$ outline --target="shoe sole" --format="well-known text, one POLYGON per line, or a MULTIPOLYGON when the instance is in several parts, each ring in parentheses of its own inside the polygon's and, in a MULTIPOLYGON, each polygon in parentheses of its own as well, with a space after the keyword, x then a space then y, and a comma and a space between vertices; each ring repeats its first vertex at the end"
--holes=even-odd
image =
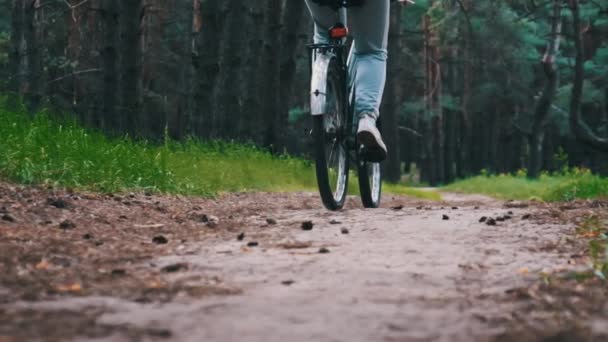
POLYGON ((364 161, 378 163, 386 160, 387 153, 377 142, 373 134, 369 132, 364 131, 357 134, 357 138, 358 144, 363 145, 363 148, 359 152, 359 157, 364 161))

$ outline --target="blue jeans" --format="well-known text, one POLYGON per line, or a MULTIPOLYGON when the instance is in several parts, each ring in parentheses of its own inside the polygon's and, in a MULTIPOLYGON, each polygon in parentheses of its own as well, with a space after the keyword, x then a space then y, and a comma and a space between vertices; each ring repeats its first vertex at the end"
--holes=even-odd
MULTIPOLYGON (((377 119, 386 81, 387 49, 388 40, 390 0, 367 0, 364 6, 349 9, 349 27, 354 38, 356 69, 356 87, 355 112, 359 117, 363 114, 369 115, 377 119)), ((329 7, 323 7, 313 3, 309 0, 305 0, 313 18, 315 25, 314 43, 329 43, 328 29, 337 22, 337 13, 329 7)))

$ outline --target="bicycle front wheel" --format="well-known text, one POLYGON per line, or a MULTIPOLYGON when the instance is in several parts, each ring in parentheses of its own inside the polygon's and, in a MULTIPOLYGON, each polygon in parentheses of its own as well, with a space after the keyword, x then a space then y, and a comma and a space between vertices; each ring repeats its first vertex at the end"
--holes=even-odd
POLYGON ((315 150, 315 165, 318 187, 324 206, 330 210, 338 210, 343 207, 346 199, 349 170, 349 155, 346 143, 347 129, 343 73, 335 57, 329 64, 327 78, 325 114, 313 116, 313 135, 315 150))

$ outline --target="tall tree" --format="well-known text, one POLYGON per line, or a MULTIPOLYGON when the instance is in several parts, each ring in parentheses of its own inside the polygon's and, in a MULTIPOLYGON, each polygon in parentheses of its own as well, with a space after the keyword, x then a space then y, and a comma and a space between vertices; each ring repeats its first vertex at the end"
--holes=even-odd
POLYGON ((544 90, 539 99, 536 106, 530 139, 530 155, 528 169, 528 177, 533 178, 538 178, 542 167, 543 146, 545 135, 545 129, 549 116, 549 114, 558 85, 559 79, 559 72, 556 63, 556 58, 560 47, 562 22, 561 12, 562 4, 562 0, 553 0, 553 6, 551 18, 551 31, 546 50, 541 62, 543 70, 547 78, 544 90))
POLYGON ((103 45, 101 52, 103 67, 103 117, 106 125, 106 129, 110 131, 120 132, 123 127, 122 116, 118 114, 117 108, 118 100, 118 61, 119 25, 119 0, 102 0, 102 5, 101 12, 104 32, 103 45))
POLYGON ((225 8, 225 1, 219 0, 201 0, 200 11, 202 26, 202 31, 197 40, 196 45, 198 55, 194 63, 196 78, 195 90, 196 98, 194 120, 194 130, 200 136, 206 138, 212 136, 214 125, 215 109, 214 95, 218 78, 220 75, 219 53, 223 39, 223 21, 226 15, 225 8))
POLYGON ((279 148, 280 124, 282 114, 279 107, 280 103, 277 94, 280 86, 280 50, 276 47, 278 34, 282 31, 281 22, 282 4, 282 0, 267 0, 266 15, 266 24, 264 36, 264 46, 262 66, 260 72, 262 83, 266 89, 263 93, 262 112, 265 118, 264 122, 266 126, 263 142, 265 146, 274 147, 275 151, 279 148))
POLYGON ((389 53, 388 68, 388 78, 381 111, 382 115, 382 133, 389 150, 388 158, 385 164, 385 176, 388 181, 394 182, 398 182, 401 177, 400 141, 399 136, 399 119, 402 102, 402 92, 404 80, 402 78, 403 65, 401 60, 403 35, 402 30, 402 6, 392 6, 391 10, 390 19, 389 44, 388 49, 389 53))
POLYGON ((9 107, 15 107, 17 99, 20 94, 20 87, 21 83, 20 79, 22 72, 22 53, 23 37, 24 15, 24 8, 25 0, 12 0, 11 25, 11 29, 9 53, 9 68, 12 72, 10 73, 8 85, 9 97, 9 107))
POLYGON ((128 1, 121 1, 120 15, 120 39, 121 63, 120 68, 121 102, 121 111, 124 118, 125 131, 133 135, 138 135, 142 132, 137 129, 145 121, 141 120, 140 81, 141 69, 140 27, 142 15, 142 0, 130 0, 128 1))
POLYGON ((222 70, 218 83, 218 88, 216 100, 218 110, 216 120, 218 128, 219 136, 225 138, 238 138, 237 135, 240 126, 243 125, 242 101, 243 83, 244 81, 242 71, 245 56, 243 52, 246 51, 247 43, 247 38, 243 31, 242 26, 246 19, 246 0, 229 0, 226 27, 226 42, 222 50, 221 62, 222 70))
POLYGON ((41 42, 39 40, 39 21, 38 10, 40 6, 39 0, 25 0, 24 27, 24 40, 26 45, 27 67, 27 90, 25 96, 26 103, 30 112, 35 112, 40 108, 43 96, 42 74, 43 74, 41 42))
POLYGON ((589 126, 582 121, 581 116, 581 99, 583 91, 584 81, 584 51, 582 34, 581 30, 580 9, 580 5, 578 0, 568 0, 569 7, 572 14, 572 24, 576 55, 575 70, 571 99, 570 110, 570 127, 577 139, 599 150, 608 151, 608 138, 604 138, 597 136, 589 126))
MULTIPOLYGON (((283 27, 280 47, 280 78, 279 83, 280 85, 278 115, 276 126, 281 127, 286 127, 289 108, 293 87, 294 79, 296 75, 296 58, 298 42, 297 38, 304 16, 307 15, 304 1, 286 1, 282 19, 283 27)), ((280 136, 281 144, 284 144, 286 137, 280 136)))

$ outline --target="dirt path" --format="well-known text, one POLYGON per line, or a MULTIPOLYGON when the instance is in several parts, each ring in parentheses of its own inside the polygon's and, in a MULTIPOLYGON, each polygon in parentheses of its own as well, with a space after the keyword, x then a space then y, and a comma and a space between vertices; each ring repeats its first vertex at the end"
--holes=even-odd
MULTIPOLYGON (((583 335, 592 338, 606 333, 605 311, 585 318, 589 325, 577 330, 578 317, 568 320, 553 318, 561 309, 531 306, 531 300, 543 301, 545 294, 530 294, 529 288, 539 283, 540 273, 581 269, 581 262, 572 261, 576 243, 563 242, 573 233, 573 225, 561 223, 540 214, 541 209, 524 204, 505 207, 504 203, 481 196, 444 195, 444 202, 428 202, 388 197, 384 208, 376 210, 359 209, 355 198, 350 209, 335 213, 321 209, 314 194, 251 194, 227 196, 217 201, 132 195, 139 203, 124 205, 124 197, 117 201, 119 209, 108 198, 81 199, 59 214, 72 217, 75 227, 63 240, 66 245, 85 238, 92 227, 82 222, 96 202, 111 206, 97 211, 92 223, 105 215, 111 230, 120 224, 131 227, 110 250, 97 255, 89 240, 86 250, 66 257, 67 250, 55 249, 49 255, 30 256, 30 266, 12 267, 6 264, 28 262, 3 259, 5 273, 22 279, 18 285, 32 290, 17 292, 15 283, 5 278, 0 283, 0 295, 7 294, 8 299, 0 303, 0 341, 36 339, 115 341, 167 339, 185 341, 495 341, 557 339, 583 335), (140 223, 117 223, 106 217, 129 218, 137 217, 140 223), (506 219, 491 226, 479 221, 482 216, 506 219), (133 240, 142 235, 141 229, 147 230, 140 242, 141 250, 134 250, 133 240), (83 278, 82 272, 100 273, 98 277, 83 278), (147 210, 165 205, 165 211, 147 210), (56 262, 61 255, 70 262, 56 262), (158 241, 159 235, 167 239, 167 244, 158 241)), ((16 212, 13 222, 3 224, 13 232, 18 221, 27 221, 24 215, 53 216, 30 208, 29 213, 16 212)), ((16 234, 0 239, 0 247, 17 245, 16 234)), ((48 226, 66 220, 61 216, 47 220, 48 226)), ((13 248, 13 252, 27 252, 27 248, 13 248)), ((113 233, 107 233, 103 241, 110 241, 113 233)), ((111 241, 96 248, 110 248, 111 241)), ((31 242, 37 238, 20 236, 31 242)))

